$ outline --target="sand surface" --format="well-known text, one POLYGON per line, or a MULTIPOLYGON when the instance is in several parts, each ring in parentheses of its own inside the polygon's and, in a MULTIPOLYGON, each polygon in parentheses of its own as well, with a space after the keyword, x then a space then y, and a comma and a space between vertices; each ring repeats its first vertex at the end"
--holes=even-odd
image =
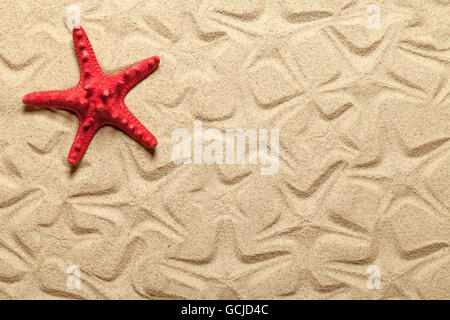
POLYGON ((65 10, 74 2, 46 0, 0 1, 0 281, 0 299, 104 299, 164 299, 168 298, 213 299, 400 299, 450 299, 450 126, 450 2, 446 0, 392 0, 388 1, 328 0, 203 0, 87 1, 74 3, 82 7, 82 22, 103 70, 112 74, 153 55, 161 56, 160 68, 131 91, 125 99, 131 111, 160 140, 156 152, 151 153, 123 133, 108 126, 98 132, 78 168, 71 168, 66 159, 79 122, 71 112, 24 107, 20 97, 32 91, 70 88, 78 83, 79 71, 70 33, 65 25, 65 10), (192 133, 195 120, 202 121, 203 129, 252 128, 279 129, 279 171, 272 175, 261 175, 261 164, 211 165, 204 164, 176 165, 171 160, 173 130, 183 127, 192 133), (380 29, 368 28, 368 5, 375 4, 381 9, 380 29), (380 274, 380 289, 372 286, 380 274))

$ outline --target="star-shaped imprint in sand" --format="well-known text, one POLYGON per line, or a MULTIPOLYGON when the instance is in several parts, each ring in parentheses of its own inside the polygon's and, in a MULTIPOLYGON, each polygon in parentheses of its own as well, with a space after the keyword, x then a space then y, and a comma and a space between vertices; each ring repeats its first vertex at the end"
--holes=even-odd
POLYGON ((68 90, 36 92, 25 95, 22 100, 26 105, 64 109, 75 113, 79 119, 79 127, 73 144, 69 153, 68 160, 69 164, 76 164, 83 156, 92 138, 100 128, 106 125, 113 126, 123 131, 142 145, 148 148, 156 148, 157 140, 135 117, 128 109, 123 100, 129 90, 155 70, 159 64, 159 57, 155 56, 142 61, 124 71, 114 75, 107 75, 103 72, 98 63, 88 38, 82 26, 75 26, 73 30, 73 37, 80 68, 80 80, 76 86, 68 90))

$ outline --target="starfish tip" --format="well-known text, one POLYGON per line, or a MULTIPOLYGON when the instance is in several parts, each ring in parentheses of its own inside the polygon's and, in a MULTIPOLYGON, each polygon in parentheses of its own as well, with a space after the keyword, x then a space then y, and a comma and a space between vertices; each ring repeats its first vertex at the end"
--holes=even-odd
POLYGON ((26 95, 22 97, 22 102, 27 105, 29 105, 33 103, 36 99, 35 100, 35 95, 32 93, 28 94, 26 94, 26 95))
POLYGON ((78 161, 74 155, 69 155, 67 161, 68 159, 68 163, 71 165, 74 165, 78 163, 78 161))
POLYGON ((149 148, 154 149, 157 145, 158 143, 156 139, 154 138, 153 138, 146 140, 146 141, 149 148))
POLYGON ((149 58, 148 63, 150 68, 154 68, 155 69, 159 66, 160 60, 161 59, 157 56, 152 56, 154 57, 149 58))

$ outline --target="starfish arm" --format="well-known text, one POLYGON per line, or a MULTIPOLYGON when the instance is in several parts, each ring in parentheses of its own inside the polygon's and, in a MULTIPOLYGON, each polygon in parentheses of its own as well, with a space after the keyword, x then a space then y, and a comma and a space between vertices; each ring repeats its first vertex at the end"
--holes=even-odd
POLYGON ((99 125, 95 123, 92 118, 84 119, 84 120, 80 118, 79 126, 73 143, 68 156, 68 162, 73 165, 80 161, 93 138, 96 133, 99 129, 99 125))
POLYGON ((122 109, 120 116, 115 124, 112 124, 124 132, 136 141, 142 145, 147 148, 155 148, 157 144, 157 140, 151 132, 147 130, 145 126, 131 113, 125 105, 122 105, 121 109, 122 109))
POLYGON ((125 88, 123 92, 127 92, 138 83, 149 75, 158 68, 160 60, 158 56, 153 56, 138 63, 124 71, 118 74, 119 79, 124 83, 123 87, 125 88))
POLYGON ((75 111, 73 107, 78 102, 79 91, 77 87, 65 90, 53 91, 45 91, 29 93, 22 98, 23 103, 30 106, 40 107, 55 108, 70 110, 75 111))
POLYGON ((104 73, 99 65, 87 35, 84 29, 80 26, 76 26, 73 30, 73 39, 80 68, 80 78, 82 81, 98 73, 104 73))

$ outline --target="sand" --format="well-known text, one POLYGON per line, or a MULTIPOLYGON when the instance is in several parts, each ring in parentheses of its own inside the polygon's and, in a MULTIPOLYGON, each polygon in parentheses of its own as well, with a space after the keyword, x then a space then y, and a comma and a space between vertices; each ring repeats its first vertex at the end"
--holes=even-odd
POLYGON ((450 95, 450 2, 445 0, 393 0, 389 1, 309 0, 100 1, 77 2, 40 0, 14 1, 0 0, 0 14, 0 299, 450 299, 450 129, 449 125, 450 95), (65 10, 72 3, 82 8, 82 22, 102 68, 112 74, 153 55, 161 56, 160 68, 131 91, 125 99, 131 111, 160 141, 155 153, 149 152, 123 133, 108 126, 98 132, 79 166, 71 168, 66 159, 78 125, 77 118, 69 112, 24 107, 20 97, 32 91, 70 88, 78 82, 79 71, 70 33, 65 24, 65 10), (174 130, 184 128, 192 134, 195 121, 201 121, 204 129, 279 129, 279 169, 274 175, 261 175, 262 164, 174 164, 171 155, 175 143, 170 139, 174 130), (371 3, 380 8, 381 20, 377 22, 374 10, 371 3))

